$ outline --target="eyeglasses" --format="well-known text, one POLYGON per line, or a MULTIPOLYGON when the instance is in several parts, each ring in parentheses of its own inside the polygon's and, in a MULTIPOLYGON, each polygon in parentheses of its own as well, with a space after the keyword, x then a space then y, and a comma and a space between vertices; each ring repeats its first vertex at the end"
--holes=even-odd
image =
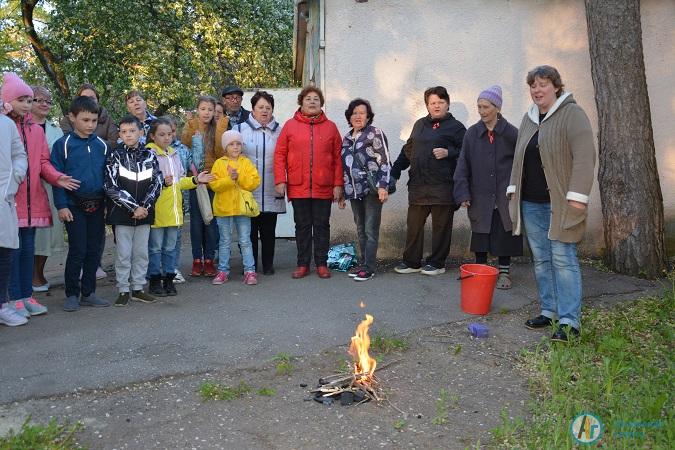
POLYGON ((45 104, 50 106, 54 104, 53 103, 51 100, 41 99, 34 98, 33 101, 36 103, 41 104, 45 104))

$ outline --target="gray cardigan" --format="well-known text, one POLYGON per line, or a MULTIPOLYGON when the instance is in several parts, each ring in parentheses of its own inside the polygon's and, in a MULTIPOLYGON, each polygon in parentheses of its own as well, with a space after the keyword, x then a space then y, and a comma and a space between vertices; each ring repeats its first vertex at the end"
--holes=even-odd
MULTIPOLYGON (((0 247, 14 249, 19 248, 18 223, 15 199, 15 195, 21 182, 24 180, 28 166, 27 156, 15 123, 4 114, 0 114, 0 194, 3 198, 0 202, 0 238, 0 247)), ((0 110, 3 105, 0 101, 0 110)))
POLYGON ((537 130, 540 154, 551 201, 551 218, 548 239, 569 243, 577 243, 583 238, 588 208, 583 210, 569 205, 568 200, 578 201, 587 204, 593 182, 596 157, 593 134, 590 122, 584 111, 578 106, 570 93, 565 93, 559 98, 540 123, 538 108, 533 104, 523 118, 519 131, 510 183, 506 193, 512 194, 509 206, 511 218, 514 224, 513 235, 520 235, 522 231, 521 194, 524 155, 528 143, 537 130))
POLYGON ((512 231, 512 224, 509 215, 508 200, 505 194, 510 178, 518 130, 500 115, 499 119, 494 128, 494 144, 489 143, 488 130, 483 122, 479 121, 468 129, 464 137, 462 148, 454 175, 454 198, 458 205, 466 200, 471 202, 468 213, 473 233, 489 233, 491 228, 491 222, 493 211, 497 207, 505 231, 512 231))

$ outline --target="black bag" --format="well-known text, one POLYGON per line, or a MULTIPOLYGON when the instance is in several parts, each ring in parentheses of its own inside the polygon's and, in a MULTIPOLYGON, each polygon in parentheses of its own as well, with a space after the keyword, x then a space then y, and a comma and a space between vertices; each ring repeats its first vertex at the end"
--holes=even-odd
POLYGON ((100 194, 91 194, 79 193, 68 191, 68 192, 74 200, 77 207, 86 213, 92 214, 99 210, 103 205, 103 196, 100 194))

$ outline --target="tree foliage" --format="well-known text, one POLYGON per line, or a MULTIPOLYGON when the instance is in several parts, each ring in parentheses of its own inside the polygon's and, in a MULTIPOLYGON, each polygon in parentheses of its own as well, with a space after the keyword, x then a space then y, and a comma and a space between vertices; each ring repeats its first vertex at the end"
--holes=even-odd
MULTIPOLYGON (((165 111, 180 108, 192 108, 199 93, 216 94, 224 84, 235 83, 245 88, 287 86, 292 84, 292 60, 293 0, 104 0, 52 0, 38 3, 47 13, 44 25, 35 27, 45 47, 55 55, 54 64, 67 75, 67 87, 56 86, 57 94, 68 99, 74 88, 83 82, 91 82, 99 88, 103 103, 116 117, 124 111, 123 93, 134 87, 146 93, 151 108, 165 111)), ((23 71, 25 67, 16 66, 16 70, 23 71)))

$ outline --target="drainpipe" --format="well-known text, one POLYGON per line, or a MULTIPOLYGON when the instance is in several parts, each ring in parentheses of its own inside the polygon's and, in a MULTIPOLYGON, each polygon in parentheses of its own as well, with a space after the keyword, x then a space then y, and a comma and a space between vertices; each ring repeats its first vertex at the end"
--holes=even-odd
POLYGON ((325 96, 327 94, 326 90, 325 69, 325 0, 319 0, 319 66, 320 72, 319 76, 320 82, 319 87, 323 91, 325 96))

